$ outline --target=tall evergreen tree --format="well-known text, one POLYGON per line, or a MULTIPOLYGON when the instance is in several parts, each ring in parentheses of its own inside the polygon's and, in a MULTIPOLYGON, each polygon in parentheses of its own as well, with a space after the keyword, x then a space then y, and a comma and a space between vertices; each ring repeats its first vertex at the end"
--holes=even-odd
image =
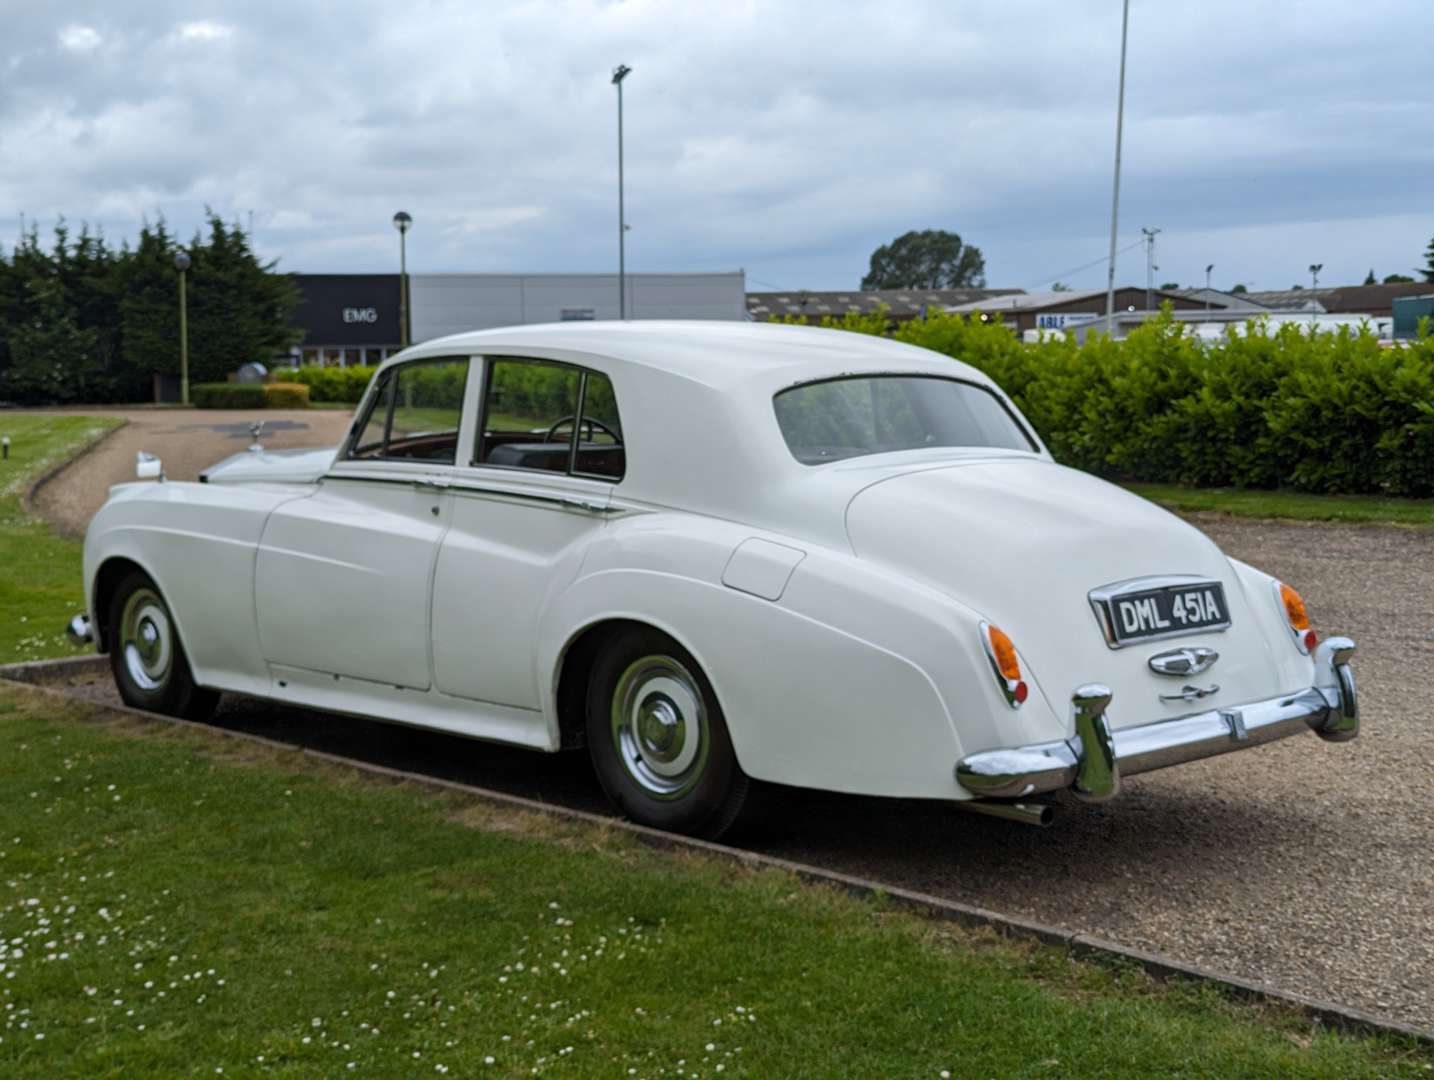
POLYGON ((68 257, 68 235, 62 223, 57 227, 54 253, 43 252, 33 231, 22 240, 12 261, 5 315, 9 362, 0 374, 0 397, 27 403, 92 401, 103 397, 106 389, 97 331, 82 325, 66 291, 63 267, 68 257))
POLYGON ((297 289, 286 276, 273 273, 273 264, 259 263, 238 223, 228 226, 212 211, 207 214, 207 243, 197 233, 188 248, 192 261, 189 283, 190 382, 219 381, 248 361, 269 362, 275 353, 283 352, 300 339, 297 331, 288 324, 298 300, 297 289))

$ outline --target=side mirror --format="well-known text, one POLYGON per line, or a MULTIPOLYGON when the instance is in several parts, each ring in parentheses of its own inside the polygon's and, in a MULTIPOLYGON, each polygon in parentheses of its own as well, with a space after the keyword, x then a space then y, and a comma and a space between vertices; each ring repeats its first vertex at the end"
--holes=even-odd
POLYGON ((137 454, 136 469, 136 475, 138 479, 157 479, 163 481, 164 477, 161 458, 140 450, 137 454))

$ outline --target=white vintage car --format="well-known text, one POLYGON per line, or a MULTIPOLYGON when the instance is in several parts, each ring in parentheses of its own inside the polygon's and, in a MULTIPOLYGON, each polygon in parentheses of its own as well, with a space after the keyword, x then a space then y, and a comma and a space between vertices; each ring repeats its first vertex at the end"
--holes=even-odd
POLYGON ((1114 796, 1123 776, 1312 731, 1328 741, 1351 739, 1359 726, 1348 638, 1317 639, 1295 590, 1223 554, 1202 532, 1118 487, 1057 464, 1004 393, 973 367, 920 349, 858 334, 774 325, 635 322, 530 326, 452 336, 405 350, 376 372, 345 443, 335 450, 239 453, 192 482, 120 484, 90 525, 85 548, 86 615, 75 616, 70 634, 109 653, 120 694, 135 707, 194 717, 212 709, 221 690, 549 751, 586 746, 606 793, 633 820, 713 837, 737 820, 752 780, 870 795, 937 799, 1028 821, 1048 821, 1051 807, 1031 797, 1066 789, 1090 801, 1114 796))

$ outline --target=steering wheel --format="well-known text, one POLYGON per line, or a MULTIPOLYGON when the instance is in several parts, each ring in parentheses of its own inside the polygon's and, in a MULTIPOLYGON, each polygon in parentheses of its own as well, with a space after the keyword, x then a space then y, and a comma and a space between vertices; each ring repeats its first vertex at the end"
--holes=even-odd
MULTIPOLYGON (((588 438, 591 439, 595 429, 599 429, 612 438, 614 444, 621 445, 622 440, 617 432, 601 421, 590 417, 584 417, 579 428, 579 442, 581 442, 581 429, 586 428, 589 433, 588 438)), ((567 424, 572 423, 577 419, 575 415, 569 415, 561 418, 552 425, 544 435, 543 442, 547 443, 553 441, 561 427, 567 424)))

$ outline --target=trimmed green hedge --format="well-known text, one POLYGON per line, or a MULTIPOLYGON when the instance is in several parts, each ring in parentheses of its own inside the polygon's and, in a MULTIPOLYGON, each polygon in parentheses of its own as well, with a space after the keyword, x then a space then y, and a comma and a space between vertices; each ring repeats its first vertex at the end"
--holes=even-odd
MULTIPOLYGON (((894 338, 956 357, 986 372, 1009 393, 1061 462, 1117 480, 1249 488, 1287 487, 1315 493, 1434 496, 1434 335, 1394 348, 1382 348, 1371 331, 1310 335, 1291 323, 1268 332, 1256 322, 1216 343, 1197 343, 1167 311, 1120 342, 1095 336, 1082 345, 1055 339, 1024 345, 1001 322, 939 313, 898 325, 894 338)), ((823 321, 829 327, 883 335, 890 329, 885 314, 823 321)))
POLYGON ((244 409, 260 409, 265 407, 265 389, 263 384, 220 383, 194 384, 190 389, 190 401, 197 408, 244 409))
POLYGON ((263 385, 265 408, 307 408, 310 403, 310 388, 305 384, 293 382, 272 382, 263 385))
POLYGON ((359 365, 343 368, 308 365, 284 373, 285 381, 304 384, 309 387, 311 400, 315 402, 357 404, 372 378, 376 367, 359 365))
POLYGON ((242 384, 243 383, 219 383, 197 384, 191 387, 191 403, 197 408, 238 409, 287 408, 306 408, 309 404, 309 386, 286 382, 242 384))

